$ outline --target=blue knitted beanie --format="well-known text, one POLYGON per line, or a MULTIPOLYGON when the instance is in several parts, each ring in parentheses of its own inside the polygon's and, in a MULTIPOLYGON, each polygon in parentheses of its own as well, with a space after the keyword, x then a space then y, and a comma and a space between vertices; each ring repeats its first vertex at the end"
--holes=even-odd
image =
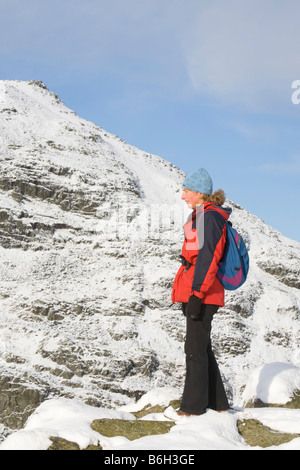
POLYGON ((213 183, 211 178, 207 171, 203 167, 190 175, 186 177, 183 183, 183 187, 190 190, 201 193, 209 195, 212 194, 213 190, 213 183))

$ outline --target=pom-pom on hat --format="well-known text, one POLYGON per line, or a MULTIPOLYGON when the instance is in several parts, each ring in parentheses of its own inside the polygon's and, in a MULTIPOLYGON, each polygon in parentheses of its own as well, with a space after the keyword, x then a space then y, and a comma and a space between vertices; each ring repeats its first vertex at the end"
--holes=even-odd
POLYGON ((193 191, 209 195, 212 194, 213 190, 213 183, 211 178, 207 171, 203 168, 201 168, 196 171, 190 175, 186 177, 183 183, 183 187, 192 191, 193 191))

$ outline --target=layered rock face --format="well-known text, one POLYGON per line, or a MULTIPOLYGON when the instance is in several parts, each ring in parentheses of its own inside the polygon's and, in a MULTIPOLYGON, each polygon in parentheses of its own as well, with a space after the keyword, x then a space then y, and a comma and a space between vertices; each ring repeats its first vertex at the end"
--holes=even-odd
MULTIPOLYGON (((30 413, 41 401, 51 396, 75 397, 91 404, 107 406, 126 402, 127 397, 137 397, 154 387, 169 385, 182 388, 185 369, 184 349, 185 322, 179 305, 171 305, 170 297, 173 278, 178 268, 183 233, 182 226, 188 213, 180 200, 181 183, 185 175, 171 163, 131 146, 97 126, 80 118, 63 104, 58 97, 39 82, 1 81, 0 86, 0 258, 0 354, 0 422, 9 428, 21 427, 30 413)), ((214 323, 214 346, 229 394, 233 401, 238 400, 250 370, 265 362, 277 360, 299 364, 299 317, 300 305, 299 278, 300 244, 288 239, 236 204, 227 201, 233 209, 232 222, 241 232, 248 246, 251 260, 249 279, 239 291, 227 294, 226 307, 218 311, 214 323)))

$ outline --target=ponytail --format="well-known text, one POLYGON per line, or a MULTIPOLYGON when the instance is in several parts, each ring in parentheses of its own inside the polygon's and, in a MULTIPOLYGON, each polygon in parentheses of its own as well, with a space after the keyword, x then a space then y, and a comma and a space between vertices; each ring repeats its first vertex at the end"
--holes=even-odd
POLYGON ((221 206, 223 205, 226 199, 226 197, 224 191, 220 189, 218 189, 210 195, 205 195, 203 196, 204 202, 209 202, 216 205, 221 206))

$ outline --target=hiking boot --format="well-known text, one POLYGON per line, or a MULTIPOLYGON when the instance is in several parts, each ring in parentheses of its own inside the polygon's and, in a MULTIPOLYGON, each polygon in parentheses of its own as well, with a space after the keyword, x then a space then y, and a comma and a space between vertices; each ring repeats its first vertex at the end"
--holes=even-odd
POLYGON ((189 417, 194 416, 199 416, 202 414, 195 414, 189 413, 179 409, 177 412, 177 415, 180 416, 185 416, 189 417))

